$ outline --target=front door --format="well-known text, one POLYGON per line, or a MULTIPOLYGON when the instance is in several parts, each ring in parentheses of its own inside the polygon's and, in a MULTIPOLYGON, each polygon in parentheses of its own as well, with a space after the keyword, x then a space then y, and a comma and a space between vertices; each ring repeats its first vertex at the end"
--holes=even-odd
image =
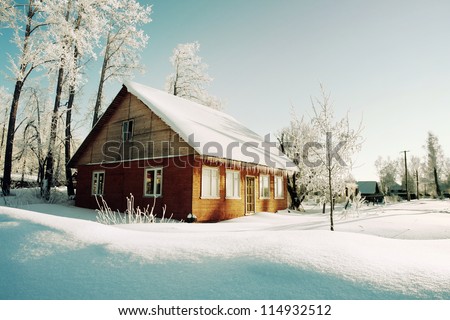
POLYGON ((247 176, 246 179, 246 214, 255 213, 255 177, 247 176))

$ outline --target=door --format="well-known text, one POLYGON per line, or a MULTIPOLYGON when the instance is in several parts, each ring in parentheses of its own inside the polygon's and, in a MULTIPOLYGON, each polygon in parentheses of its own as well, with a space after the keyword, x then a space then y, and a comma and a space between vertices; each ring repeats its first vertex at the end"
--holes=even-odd
POLYGON ((255 177, 249 176, 247 176, 246 179, 246 214, 255 213, 255 177))

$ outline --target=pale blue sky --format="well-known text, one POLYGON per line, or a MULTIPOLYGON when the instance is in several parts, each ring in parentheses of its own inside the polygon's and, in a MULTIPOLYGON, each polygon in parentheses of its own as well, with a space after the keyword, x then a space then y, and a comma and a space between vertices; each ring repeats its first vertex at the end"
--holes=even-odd
MULTIPOLYGON (((291 104, 299 115, 311 113, 310 97, 320 95, 319 84, 323 84, 331 93, 337 115, 344 116, 347 111, 356 124, 363 117, 365 143, 357 158, 358 167, 353 171, 358 180, 376 179, 374 162, 378 156, 398 157, 401 150, 411 150, 410 155, 422 156, 427 131, 431 130, 438 136, 446 154, 450 156, 450 17, 450 1, 422 1, 292 0, 229 0, 225 1, 205 0, 164 0, 142 1, 153 5, 152 21, 146 28, 150 38, 148 47, 142 55, 147 71, 145 75, 136 76, 135 81, 163 89, 166 76, 171 72, 169 58, 176 44, 197 41, 201 44, 200 55, 209 66, 209 73, 214 79, 209 91, 226 102, 226 111, 261 135, 278 130, 289 123, 291 104)), ((89 96, 97 80, 93 78, 87 86, 85 96, 89 96)), ((116 83, 108 90, 111 100, 119 87, 116 83)), ((12 88, 12 84, 5 83, 2 78, 0 84, 12 88)), ((5 61, 5 53, 1 52, 1 61, 5 61)), ((2 38, 2 48, 7 48, 2 38)), ((6 62, 0 65, 4 71, 6 62)))

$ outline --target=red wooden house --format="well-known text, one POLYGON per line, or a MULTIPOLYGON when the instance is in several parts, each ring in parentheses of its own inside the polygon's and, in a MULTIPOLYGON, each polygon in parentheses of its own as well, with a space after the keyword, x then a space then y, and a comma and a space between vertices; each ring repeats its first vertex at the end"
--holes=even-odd
POLYGON ((102 195, 112 209, 123 211, 126 207, 126 197, 133 193, 136 206, 144 207, 156 201, 155 212, 160 214, 165 204, 168 212, 176 219, 185 219, 189 213, 195 214, 199 221, 219 221, 262 211, 274 212, 287 207, 286 172, 295 168, 288 158, 279 152, 274 143, 266 141, 227 114, 140 84, 127 81, 70 161, 70 166, 77 169, 77 183, 76 206, 97 208, 95 195, 102 195))

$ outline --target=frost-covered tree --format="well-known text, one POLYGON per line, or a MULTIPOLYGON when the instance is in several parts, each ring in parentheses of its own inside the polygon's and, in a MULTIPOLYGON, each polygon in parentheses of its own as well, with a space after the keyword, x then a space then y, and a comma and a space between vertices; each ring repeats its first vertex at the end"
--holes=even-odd
POLYGON ((0 0, 0 28, 5 27, 7 26, 10 21, 14 18, 14 5, 15 5, 14 1, 10 0, 0 0))
POLYGON ((380 181, 382 192, 389 195, 391 188, 397 184, 397 179, 399 175, 399 163, 397 159, 391 160, 391 158, 384 159, 380 156, 375 162, 375 167, 377 171, 380 181))
POLYGON ((450 192, 450 158, 446 158, 445 161, 445 169, 443 174, 442 183, 446 193, 450 192))
POLYGON ((200 45, 197 41, 192 43, 180 44, 173 50, 173 54, 170 61, 175 71, 166 78, 166 91, 172 94, 210 107, 219 110, 222 108, 219 100, 215 97, 209 94, 206 90, 206 86, 209 85, 212 79, 207 73, 208 66, 202 62, 202 58, 198 56, 200 45))
POLYGON ((45 159, 43 151, 44 148, 41 137, 45 135, 40 123, 45 123, 49 114, 45 112, 45 98, 49 99, 47 95, 43 95, 36 85, 25 87, 22 100, 24 105, 26 106, 18 117, 20 122, 17 128, 15 143, 15 147, 16 151, 13 157, 13 172, 22 176, 19 182, 23 187, 25 180, 25 176, 29 174, 28 183, 32 175, 36 178, 35 181, 39 183, 42 179, 44 171, 43 162, 45 159))
POLYGON ((336 195, 344 192, 350 173, 353 156, 360 150, 362 142, 361 125, 356 129, 351 128, 348 116, 340 120, 335 120, 329 94, 326 94, 321 85, 322 94, 321 98, 311 99, 313 114, 312 119, 299 118, 293 113, 289 127, 283 129, 278 135, 281 149, 298 167, 298 172, 288 177, 288 191, 292 200, 291 205, 293 209, 298 209, 303 199, 307 193, 312 192, 321 194, 325 202, 330 203, 330 229, 334 230, 333 212, 334 208, 334 199, 336 195))
POLYGON ((443 172, 444 162, 445 160, 443 152, 438 140, 437 136, 432 133, 433 132, 428 132, 425 146, 426 154, 426 173, 430 181, 434 181, 436 194, 437 197, 441 197, 440 176, 443 172))
POLYGON ((362 128, 361 124, 355 130, 351 127, 348 115, 340 120, 335 119, 330 97, 321 86, 322 97, 311 100, 314 113, 311 123, 315 137, 315 139, 308 147, 307 153, 309 165, 317 170, 314 178, 317 182, 318 189, 326 190, 325 195, 326 199, 330 204, 330 229, 334 231, 334 221, 333 216, 335 195, 345 190, 347 180, 353 163, 352 159, 360 149, 362 145, 362 128))
POLYGON ((93 115, 93 127, 97 121, 101 110, 104 86, 108 80, 129 78, 137 70, 142 70, 142 66, 140 63, 140 51, 147 45, 148 37, 140 27, 142 25, 150 22, 151 6, 142 5, 136 0, 109 1, 109 5, 105 7, 107 20, 107 24, 105 27, 105 45, 102 53, 103 57, 103 61, 93 115))
MULTIPOLYGON (((75 91, 80 81, 79 74, 79 61, 81 57, 95 58, 95 48, 100 35, 105 25, 105 20, 102 14, 103 2, 91 0, 68 0, 64 1, 52 0, 47 0, 47 10, 50 14, 51 27, 49 29, 49 34, 53 40, 48 54, 54 57, 55 62, 49 70, 49 74, 56 74, 56 90, 49 134, 49 140, 46 161, 45 177, 42 189, 42 195, 48 200, 50 196, 50 189, 53 183, 54 165, 54 153, 60 109, 63 96, 64 85, 68 87, 69 97, 67 105, 65 148, 66 154, 65 158, 66 163, 70 157, 70 140, 71 134, 70 129, 71 115, 75 91)), ((69 196, 73 195, 73 188, 70 184, 71 180, 71 170, 66 165, 66 179, 69 184, 69 196)))
POLYGON ((335 120, 329 94, 326 94, 321 86, 323 96, 319 99, 312 99, 313 116, 307 121, 303 118, 298 118, 293 113, 290 126, 282 130, 279 137, 280 146, 283 152, 297 164, 299 172, 288 178, 288 188, 294 207, 298 207, 306 193, 312 192, 321 194, 324 202, 330 203, 330 229, 334 230, 333 212, 334 208, 334 199, 336 195, 344 192, 350 173, 353 157, 360 149, 362 143, 361 126, 356 129, 351 128, 348 116, 340 120, 335 120))
POLYGON ((297 166, 298 172, 290 173, 287 177, 287 189, 291 199, 290 208, 294 210, 300 210, 302 202, 308 193, 317 191, 317 181, 315 178, 317 170, 321 170, 321 167, 309 166, 308 156, 305 151, 305 148, 310 142, 315 140, 315 132, 310 122, 306 121, 303 117, 299 118, 293 110, 291 116, 290 125, 282 129, 278 134, 278 140, 281 151, 293 161, 297 166))
MULTIPOLYGON (((19 52, 17 57, 10 57, 12 73, 15 79, 15 85, 9 113, 9 118, 5 146, 4 167, 2 185, 2 191, 4 195, 9 195, 10 191, 13 151, 14 142, 16 127, 16 120, 21 94, 25 83, 31 73, 46 62, 48 58, 45 53, 48 44, 45 31, 43 27, 47 26, 43 4, 41 1, 30 0, 23 3, 14 2, 13 11, 13 19, 9 19, 7 27, 15 31, 13 42, 17 47, 19 52)), ((9 5, 7 0, 5 4, 9 5)))
POLYGON ((44 144, 45 132, 47 130, 46 125, 50 118, 50 113, 45 111, 48 104, 40 90, 36 88, 30 88, 27 101, 28 108, 24 128, 22 134, 24 142, 34 159, 30 161, 35 163, 30 173, 35 173, 37 176, 36 182, 40 184, 44 178, 45 160, 44 144))

